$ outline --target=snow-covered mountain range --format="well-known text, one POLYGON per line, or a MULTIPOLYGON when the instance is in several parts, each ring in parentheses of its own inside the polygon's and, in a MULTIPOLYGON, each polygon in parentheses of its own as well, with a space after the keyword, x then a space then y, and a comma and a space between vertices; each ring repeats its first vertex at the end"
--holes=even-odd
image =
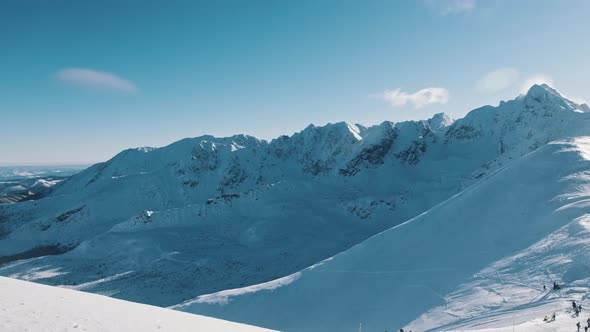
MULTIPOLYGON (((290 137, 283 136, 269 142, 244 135, 222 138, 206 136, 181 140, 166 147, 129 149, 102 164, 97 164, 59 184, 43 199, 0 205, 0 275, 59 285, 162 306, 178 305, 183 310, 202 312, 271 328, 298 330, 339 330, 361 320, 391 329, 416 321, 415 326, 432 329, 438 322, 454 322, 450 317, 475 314, 480 309, 458 313, 444 306, 455 296, 477 296, 461 288, 474 275, 488 276, 489 268, 572 223, 585 210, 577 206, 568 208, 554 197, 573 197, 585 187, 585 140, 547 144, 557 140, 590 135, 590 107, 572 102, 547 85, 534 85, 528 93, 494 107, 484 106, 455 121, 440 113, 425 121, 387 122, 371 127, 342 123, 308 127, 290 137), (274 305, 294 308, 309 316, 325 314, 305 323, 273 312, 274 305), (229 288, 241 295, 222 307, 205 304, 229 288), (362 243, 315 268, 307 267, 362 243), (267 282, 253 293, 241 287, 267 282), (311 303, 314 292, 324 300, 311 303), (320 309, 333 305, 333 315, 320 309), (561 207, 566 211, 555 216, 551 212, 561 207), (245 310, 249 303, 261 304, 245 310), (357 308, 373 308, 371 313, 357 308)), ((552 270, 555 278, 563 276, 552 270)))
POLYGON ((16 181, 35 178, 58 177, 66 177, 75 174, 88 167, 88 165, 55 165, 51 166, 0 166, 0 181, 16 181))
POLYGON ((7 203, 12 203, 24 200, 38 199, 45 195, 54 185, 64 180, 68 177, 86 168, 86 166, 80 165, 73 165, 69 166, 0 166, 0 204, 7 203))

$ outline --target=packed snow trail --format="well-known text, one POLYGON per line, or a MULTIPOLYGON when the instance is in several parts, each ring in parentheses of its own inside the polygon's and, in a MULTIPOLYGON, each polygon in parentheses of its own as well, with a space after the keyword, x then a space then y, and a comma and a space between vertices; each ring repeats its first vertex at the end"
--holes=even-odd
MULTIPOLYGON (((406 223, 381 233, 326 261, 304 270, 276 287, 250 287, 198 297, 174 308, 287 331, 348 331, 361 322, 365 331, 395 331, 402 327, 412 331, 439 330, 473 330, 485 325, 479 318, 494 321, 500 313, 518 314, 518 309, 531 310, 548 304, 541 317, 568 298, 580 301, 590 286, 590 220, 587 216, 590 210, 590 138, 584 137, 563 141, 553 142, 518 160, 474 186, 406 223), (551 285, 552 280, 564 285, 558 298, 536 298, 544 285, 551 285)), ((492 327, 510 326, 505 320, 492 327)))
POLYGON ((252 332, 269 330, 202 316, 188 314, 162 308, 119 300, 103 296, 71 290, 0 277, 0 332, 50 332, 77 331, 100 332, 148 332, 152 331, 171 332, 230 332, 237 331, 252 332))

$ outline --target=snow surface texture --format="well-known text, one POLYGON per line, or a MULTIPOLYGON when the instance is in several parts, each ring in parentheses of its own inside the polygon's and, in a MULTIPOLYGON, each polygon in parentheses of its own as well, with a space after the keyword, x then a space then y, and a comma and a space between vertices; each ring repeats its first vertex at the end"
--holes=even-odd
MULTIPOLYGON (((269 142, 242 135, 225 138, 206 136, 182 140, 162 148, 127 149, 107 162, 95 165, 55 186, 50 195, 39 200, 0 205, 0 266, 0 275, 79 289, 161 306, 171 306, 200 295, 262 283, 286 276, 342 251, 380 232, 405 221, 489 178, 490 174, 557 139, 590 134, 588 107, 570 102, 549 86, 533 86, 527 94, 494 107, 485 106, 454 122, 441 113, 426 121, 387 122, 371 127, 341 123, 317 127, 312 125, 291 137, 283 136, 269 142)), ((422 239, 414 239, 416 247, 425 246, 422 239)))
POLYGON ((162 308, 114 299, 108 297, 0 277, 0 287, 2 291, 0 298, 0 330, 4 332, 52 332, 77 331, 100 332, 148 332, 152 331, 189 332, 201 331, 205 332, 262 331, 271 331, 266 329, 195 315, 188 314, 162 308))
POLYGON ((364 331, 395 331, 402 327, 406 330, 420 331, 439 330, 470 330, 486 328, 512 328, 513 323, 520 331, 532 329, 573 331, 577 321, 585 321, 590 315, 583 310, 581 317, 572 317, 571 299, 590 309, 588 294, 590 283, 590 137, 582 137, 548 144, 502 169, 493 175, 408 222, 381 233, 322 263, 297 273, 273 287, 271 282, 262 287, 254 286, 202 296, 175 307, 177 309, 261 325, 287 331, 352 331, 362 322, 364 331), (559 324, 542 322, 543 316, 557 312, 559 324), (559 291, 551 291, 554 280, 563 286, 559 291))

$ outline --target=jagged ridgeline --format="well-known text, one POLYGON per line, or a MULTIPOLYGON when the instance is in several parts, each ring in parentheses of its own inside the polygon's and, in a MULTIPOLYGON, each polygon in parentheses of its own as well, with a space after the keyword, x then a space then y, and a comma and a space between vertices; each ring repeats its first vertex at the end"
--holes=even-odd
POLYGON ((494 107, 485 106, 454 122, 442 113, 424 121, 387 122, 371 127, 341 123, 318 127, 311 125, 293 136, 283 136, 269 142, 245 135, 222 138, 207 136, 185 139, 162 148, 144 148, 125 150, 107 162, 95 165, 57 185, 42 199, 0 205, 0 254, 3 264, 0 274, 55 285, 71 285, 87 291, 107 293, 115 297, 163 306, 173 305, 198 295, 264 282, 288 275, 347 249, 375 234, 410 219, 482 180, 498 169, 556 139, 590 133, 587 123, 590 119, 589 106, 576 104, 545 85, 535 85, 527 94, 494 107), (42 248, 52 248, 53 255, 14 264, 15 259, 46 252, 42 248))

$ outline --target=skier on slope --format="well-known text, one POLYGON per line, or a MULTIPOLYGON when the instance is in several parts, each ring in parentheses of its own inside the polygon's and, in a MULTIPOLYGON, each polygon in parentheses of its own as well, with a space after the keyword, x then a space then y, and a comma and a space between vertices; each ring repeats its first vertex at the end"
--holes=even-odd
POLYGON ((581 326, 580 322, 577 322, 576 327, 577 325, 577 331, 581 330, 580 329, 580 325, 581 326))
POLYGON ((572 306, 575 311, 577 307, 577 306, 575 301, 572 301, 572 306))

